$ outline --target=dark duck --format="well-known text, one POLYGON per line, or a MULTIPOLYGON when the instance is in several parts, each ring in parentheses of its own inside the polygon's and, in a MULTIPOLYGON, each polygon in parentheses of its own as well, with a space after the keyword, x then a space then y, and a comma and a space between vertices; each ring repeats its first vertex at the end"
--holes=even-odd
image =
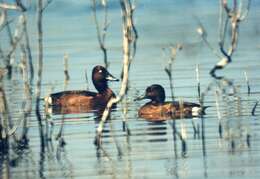
POLYGON ((205 108, 200 106, 199 104, 189 102, 169 101, 170 102, 165 101, 165 92, 164 88, 160 85, 156 84, 154 84, 148 87, 147 87, 144 95, 139 97, 134 100, 137 100, 150 99, 151 101, 147 103, 140 108, 138 112, 139 117, 154 121, 161 121, 169 119, 188 118, 194 117, 204 113, 205 108))
POLYGON ((112 90, 108 87, 108 81, 120 81, 112 75, 102 66, 95 66, 92 71, 92 81, 97 91, 97 92, 88 91, 84 90, 78 90, 64 91, 51 94, 47 97, 45 99, 45 103, 47 103, 49 107, 52 107, 52 112, 57 114, 58 113, 66 114, 71 113, 75 113, 90 112, 94 110, 97 110, 102 111, 105 107, 106 106, 108 101, 113 97, 115 97, 115 95, 112 90))

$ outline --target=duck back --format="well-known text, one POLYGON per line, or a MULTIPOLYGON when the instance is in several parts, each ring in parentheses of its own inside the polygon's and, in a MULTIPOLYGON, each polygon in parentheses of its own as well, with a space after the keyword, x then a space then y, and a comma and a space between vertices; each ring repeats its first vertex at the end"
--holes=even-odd
POLYGON ((87 104, 92 102, 93 98, 97 95, 97 93, 83 90, 75 90, 71 91, 64 91, 56 93, 54 93, 47 97, 47 101, 49 105, 54 105, 67 106, 80 104, 83 105, 87 105, 87 104))

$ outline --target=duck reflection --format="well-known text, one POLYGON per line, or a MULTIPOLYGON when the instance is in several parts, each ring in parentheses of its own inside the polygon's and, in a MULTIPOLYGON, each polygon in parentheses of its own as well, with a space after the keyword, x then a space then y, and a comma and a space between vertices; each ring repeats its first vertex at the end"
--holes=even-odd
POLYGON ((149 122, 147 125, 146 135, 150 136, 149 137, 148 142, 153 142, 151 143, 158 142, 166 142, 168 141, 167 132, 167 123, 165 122, 149 122))

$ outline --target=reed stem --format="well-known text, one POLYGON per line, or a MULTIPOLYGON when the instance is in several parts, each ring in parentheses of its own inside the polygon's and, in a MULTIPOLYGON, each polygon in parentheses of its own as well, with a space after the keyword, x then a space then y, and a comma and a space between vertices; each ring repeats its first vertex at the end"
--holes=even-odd
POLYGON ((111 98, 107 104, 106 108, 103 113, 101 120, 97 128, 97 134, 95 143, 99 148, 101 144, 101 137, 104 124, 110 114, 112 106, 117 103, 121 101, 125 95, 127 91, 128 84, 129 70, 131 62, 134 56, 133 57, 133 52, 135 52, 135 50, 132 51, 132 47, 134 48, 132 45, 136 43, 136 37, 137 37, 134 33, 134 25, 132 17, 133 10, 133 6, 131 2, 131 0, 120 0, 121 9, 122 15, 122 21, 123 41, 123 68, 122 72, 123 76, 120 89, 119 94, 116 98, 111 98))

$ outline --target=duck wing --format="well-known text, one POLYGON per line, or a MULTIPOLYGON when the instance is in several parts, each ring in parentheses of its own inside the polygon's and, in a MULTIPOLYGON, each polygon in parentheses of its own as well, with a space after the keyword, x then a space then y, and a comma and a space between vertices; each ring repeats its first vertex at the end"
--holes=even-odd
POLYGON ((49 104, 47 105, 59 105, 63 103, 63 101, 65 101, 72 98, 79 97, 85 97, 92 98, 96 96, 97 94, 97 93, 89 91, 83 90, 71 90, 69 91, 64 91, 50 94, 49 96, 45 97, 45 102, 49 104))

